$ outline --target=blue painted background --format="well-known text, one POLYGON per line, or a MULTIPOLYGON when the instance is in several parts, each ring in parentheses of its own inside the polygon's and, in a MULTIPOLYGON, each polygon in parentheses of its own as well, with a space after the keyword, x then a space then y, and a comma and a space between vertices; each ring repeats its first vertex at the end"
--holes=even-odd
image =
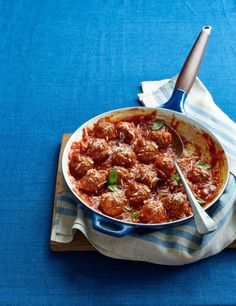
POLYGON ((64 132, 72 132, 83 122, 97 114, 115 108, 139 105, 137 98, 140 81, 168 78, 178 73, 201 27, 206 24, 213 25, 213 30, 199 75, 212 94, 216 102, 232 119, 236 120, 235 95, 236 73, 236 1, 217 1, 126 0, 100 1, 19 1, 0 1, 0 213, 0 305, 171 305, 236 305, 236 250, 227 250, 209 259, 184 267, 165 267, 143 263, 114 260, 95 253, 52 254, 49 250, 49 240, 56 170, 61 137, 64 132))

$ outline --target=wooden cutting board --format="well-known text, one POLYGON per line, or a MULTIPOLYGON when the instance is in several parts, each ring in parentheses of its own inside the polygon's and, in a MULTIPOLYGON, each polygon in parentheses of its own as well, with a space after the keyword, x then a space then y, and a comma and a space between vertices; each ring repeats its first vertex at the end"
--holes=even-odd
MULTIPOLYGON (((68 243, 59 243, 52 241, 50 241, 50 247, 52 251, 57 251, 55 252, 64 251, 94 251, 95 249, 81 232, 77 231, 72 242, 68 243)), ((62 173, 62 169, 61 165, 62 155, 65 145, 71 134, 64 134, 62 140, 59 157, 57 173, 55 192, 54 201, 53 215, 52 222, 53 223, 55 218, 56 212, 56 202, 57 194, 64 192, 69 191, 69 190, 65 183, 62 173)), ((235 241, 228 247, 232 248, 236 248, 236 241, 235 241)))

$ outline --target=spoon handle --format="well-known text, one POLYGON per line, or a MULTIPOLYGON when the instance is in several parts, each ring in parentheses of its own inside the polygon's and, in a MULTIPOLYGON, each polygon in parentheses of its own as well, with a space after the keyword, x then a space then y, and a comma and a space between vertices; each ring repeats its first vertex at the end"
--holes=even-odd
POLYGON ((190 90, 196 78, 200 64, 204 54, 207 44, 209 36, 211 32, 211 26, 204 26, 201 31, 192 48, 179 74, 178 78, 176 82, 175 89, 182 89, 187 95, 190 90))
POLYGON ((182 182, 186 192, 187 196, 192 208, 193 212, 193 214, 197 230, 200 234, 207 234, 213 231, 217 228, 217 226, 214 220, 205 212, 196 199, 189 186, 183 174, 176 161, 174 161, 174 164, 176 168, 178 174, 182 182))

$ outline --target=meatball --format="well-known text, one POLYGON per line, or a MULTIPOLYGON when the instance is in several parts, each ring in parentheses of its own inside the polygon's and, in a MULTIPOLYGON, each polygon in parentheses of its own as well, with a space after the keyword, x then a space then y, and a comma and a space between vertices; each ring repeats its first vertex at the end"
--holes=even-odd
POLYGON ((175 220, 181 219, 191 215, 192 213, 192 211, 187 199, 186 195, 181 192, 179 192, 174 194, 168 195, 166 195, 161 198, 161 200, 167 212, 170 219, 175 220))
POLYGON ((117 178, 117 182, 119 185, 123 185, 123 183, 125 183, 129 180, 130 176, 130 175, 129 171, 125 168, 120 166, 116 166, 115 168, 117 171, 118 176, 117 178))
POLYGON ((120 191, 122 192, 108 192, 102 195, 100 200, 99 207, 101 210, 101 211, 110 216, 114 217, 122 213, 127 202, 124 192, 120 191))
POLYGON ((79 190, 86 192, 84 193, 94 194, 96 193, 103 188, 103 187, 107 182, 107 171, 101 170, 100 171, 93 169, 92 169, 88 171, 86 175, 82 177, 82 179, 78 182, 78 186, 79 190))
POLYGON ((134 150, 137 155, 137 157, 140 162, 147 163, 152 162, 155 158, 155 157, 158 153, 158 147, 154 141, 146 140, 142 139, 138 139, 136 144, 134 148, 134 150))
POLYGON ((194 186, 193 185, 192 191, 195 191, 195 194, 201 199, 207 201, 210 197, 211 199, 212 195, 216 189, 216 186, 214 184, 210 183, 201 183, 203 184, 198 184, 194 186))
POLYGON ((149 137, 152 140, 161 148, 165 148, 169 146, 172 142, 172 134, 167 131, 163 130, 161 131, 154 131, 150 132, 149 137))
POLYGON ((107 142, 103 139, 101 139, 95 138, 97 139, 90 140, 88 144, 88 149, 86 153, 90 157, 96 162, 102 162, 108 158, 109 154, 109 146, 107 142))
POLYGON ((136 179, 138 182, 146 184, 150 189, 152 189, 156 187, 158 179, 156 170, 151 166, 149 165, 140 164, 136 167, 135 171, 135 175, 136 179))
POLYGON ((196 167, 194 167, 187 173, 187 177, 191 182, 196 183, 204 183, 210 180, 210 172, 208 170, 204 169, 200 169, 196 167))
POLYGON ((69 168, 71 175, 77 179, 83 177, 87 172, 89 170, 93 168, 93 161, 90 157, 81 155, 77 153, 74 153, 71 157, 70 163, 69 164, 69 168))
POLYGON ((157 169, 158 175, 160 178, 165 179, 170 178, 171 176, 175 171, 175 167, 173 162, 173 158, 172 156, 168 156, 163 154, 158 154, 156 157, 155 161, 155 165, 157 169))
POLYGON ((153 199, 148 199, 145 203, 142 209, 141 216, 143 222, 148 223, 160 223, 167 222, 168 220, 166 209, 164 207, 161 201, 157 199, 151 198, 153 199))
POLYGON ((116 132, 115 124, 111 122, 108 119, 104 118, 103 118, 98 121, 98 122, 94 124, 94 130, 93 128, 94 134, 95 136, 99 138, 109 139, 116 139, 117 135, 117 130, 116 132))
POLYGON ((138 132, 134 124, 135 123, 125 122, 120 122, 116 124, 116 128, 118 133, 118 137, 120 140, 125 142, 129 144, 133 143, 136 138, 138 134, 138 132))
POLYGON ((127 145, 125 144, 121 144, 118 146, 116 146, 112 148, 112 160, 114 165, 120 166, 124 166, 128 167, 132 165, 136 160, 136 156, 132 149, 127 145))
POLYGON ((143 202, 151 197, 150 189, 145 185, 140 183, 135 182, 131 182, 128 186, 125 194, 128 199, 130 203, 133 207, 138 208, 143 205, 143 202))

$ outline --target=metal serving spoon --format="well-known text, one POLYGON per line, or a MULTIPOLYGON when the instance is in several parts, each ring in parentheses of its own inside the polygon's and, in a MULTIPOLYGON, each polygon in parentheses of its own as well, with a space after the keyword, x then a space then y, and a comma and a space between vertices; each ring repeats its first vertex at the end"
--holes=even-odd
POLYGON ((180 158, 183 153, 184 149, 184 146, 181 138, 175 129, 165 123, 166 126, 171 130, 172 136, 172 147, 176 155, 176 157, 174 160, 174 164, 177 172, 181 180, 186 192, 189 201, 191 205, 196 226, 197 230, 200 234, 207 234, 213 231, 217 228, 217 226, 213 219, 208 215, 200 205, 196 199, 188 184, 186 179, 183 174, 177 162, 178 158, 180 158))
MULTIPOLYGON (((211 26, 204 26, 201 31, 190 52, 181 70, 177 79, 173 93, 169 100, 165 103, 163 107, 169 109, 167 108, 180 112, 182 112, 184 108, 184 103, 187 96, 196 78, 198 70, 206 48, 209 36, 212 30, 211 26)), ((169 126, 172 132, 173 140, 173 148, 176 154, 176 159, 174 160, 174 164, 177 172, 182 182, 193 211, 193 215, 195 220, 197 231, 201 234, 207 234, 215 230, 217 226, 213 219, 205 212, 196 199, 191 190, 182 172, 177 163, 178 158, 182 155, 184 148, 182 140, 178 133, 173 128, 169 126)))

